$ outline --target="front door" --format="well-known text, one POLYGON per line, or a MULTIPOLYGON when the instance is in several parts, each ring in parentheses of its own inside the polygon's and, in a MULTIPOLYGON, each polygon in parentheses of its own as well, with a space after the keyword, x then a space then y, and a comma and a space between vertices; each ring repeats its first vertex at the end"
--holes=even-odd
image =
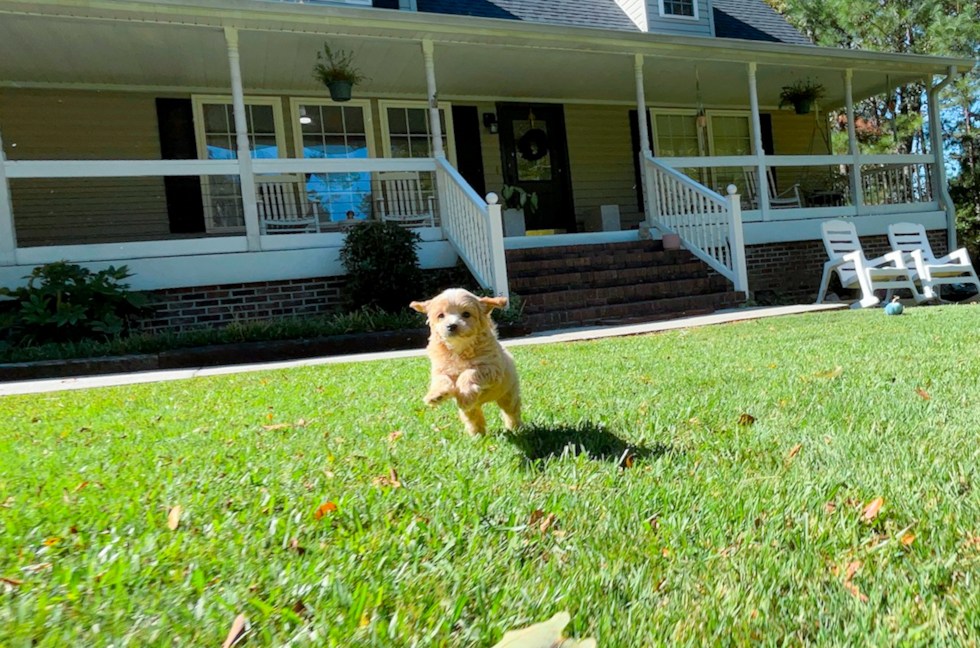
POLYGON ((563 109, 562 105, 514 104, 501 104, 497 107, 504 182, 538 196, 538 207, 534 213, 525 212, 525 226, 528 231, 541 230, 575 231, 575 219, 572 197, 563 109))

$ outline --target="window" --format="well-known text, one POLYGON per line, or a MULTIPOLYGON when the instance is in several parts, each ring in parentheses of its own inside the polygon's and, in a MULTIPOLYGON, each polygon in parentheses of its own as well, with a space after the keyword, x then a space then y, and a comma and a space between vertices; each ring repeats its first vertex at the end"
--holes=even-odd
MULTIPOLYGON (((310 159, 365 159, 373 156, 373 148, 370 105, 366 102, 347 102, 342 106, 319 99, 297 99, 292 102, 294 128, 302 135, 302 140, 297 139, 298 157, 310 159)), ((363 220, 370 217, 372 206, 371 174, 366 172, 307 174, 305 185, 307 199, 318 204, 322 225, 353 220, 363 220)))
MULTIPOLYGON (((199 159, 237 160, 237 140, 231 97, 199 97, 194 97, 194 115, 199 159)), ((207 232, 240 230, 244 228, 244 217, 241 198, 240 180, 238 176, 204 176, 202 180, 202 190, 204 201, 207 232)), ((278 158, 283 151, 281 103, 278 98, 246 98, 246 120, 251 158, 278 158)))
POLYGON ((660 0, 660 16, 691 19, 698 20, 698 15, 697 0, 660 0))
MULTIPOLYGON (((431 134, 429 126, 429 109, 423 102, 392 102, 380 101, 379 106, 381 112, 382 128, 385 140, 385 156, 395 158, 409 158, 428 157, 432 156, 431 134)), ((444 150, 450 161, 454 160, 454 142, 452 130, 451 106, 443 101, 440 107, 440 118, 443 134, 442 141, 444 150)))

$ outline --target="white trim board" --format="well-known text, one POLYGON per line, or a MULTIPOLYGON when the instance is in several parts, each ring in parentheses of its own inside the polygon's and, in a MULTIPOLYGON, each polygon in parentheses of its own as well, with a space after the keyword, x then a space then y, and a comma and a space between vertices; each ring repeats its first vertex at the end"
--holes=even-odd
MULTIPOLYGON (((311 248, 270 251, 123 259, 87 262, 80 264, 93 270, 98 270, 111 266, 126 265, 134 275, 128 280, 132 289, 149 291, 176 288, 341 276, 346 274, 339 255, 340 247, 326 248, 311 248)), ((449 241, 429 241, 419 244, 419 262, 423 269, 449 268, 457 264, 458 256, 449 241)), ((33 269, 34 265, 0 266, 0 285, 12 287, 24 285, 24 277, 33 269)))
POLYGON ((508 237, 504 239, 504 249, 508 250, 553 247, 572 245, 582 245, 627 242, 639 240, 639 230, 624 230, 609 232, 591 232, 534 236, 508 237))
MULTIPOLYGON (((821 228, 822 219, 811 219, 744 223, 744 242, 746 246, 775 243, 815 240, 822 240, 821 228)), ((902 222, 922 223, 926 230, 945 230, 947 226, 947 219, 944 211, 928 212, 865 215, 846 219, 855 225, 859 236, 883 235, 887 233, 887 227, 892 224, 902 222)))

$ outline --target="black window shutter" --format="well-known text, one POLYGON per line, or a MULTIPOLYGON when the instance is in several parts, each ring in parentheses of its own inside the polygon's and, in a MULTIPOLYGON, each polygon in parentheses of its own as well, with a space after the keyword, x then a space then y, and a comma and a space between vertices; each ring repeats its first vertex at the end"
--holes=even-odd
POLYGON ((372 5, 376 8, 395 9, 399 9, 399 0, 372 0, 372 5))
MULTIPOLYGON (((766 155, 774 155, 774 142, 772 126, 772 115, 767 113, 760 113, 760 122, 763 151, 766 155)), ((778 188, 778 168, 772 167, 772 177, 778 188)))
MULTIPOLYGON (((639 211, 643 213, 645 209, 643 190, 643 176, 639 161, 639 156, 641 149, 639 138, 638 117, 638 113, 636 109, 629 111, 629 117, 633 157, 633 162, 635 178, 635 184, 639 211)), ((647 128, 650 147, 651 151, 655 151, 653 140, 653 131, 649 113, 648 111, 647 116, 647 128)))
MULTIPOLYGON (((161 153, 162 159, 197 159, 197 152, 194 129, 192 104, 191 99, 157 98, 156 103, 161 153)), ((200 178, 195 176, 189 177, 164 177, 166 202, 171 233, 202 233, 206 231, 200 178)))

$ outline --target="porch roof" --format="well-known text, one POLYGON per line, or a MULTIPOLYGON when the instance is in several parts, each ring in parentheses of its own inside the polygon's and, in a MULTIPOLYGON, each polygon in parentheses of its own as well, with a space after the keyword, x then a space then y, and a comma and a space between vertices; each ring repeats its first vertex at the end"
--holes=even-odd
POLYGON ((945 73, 949 65, 968 70, 975 60, 863 52, 779 43, 641 33, 495 19, 254 0, 39 0, 0 0, 0 83, 7 85, 167 89, 226 92, 230 82, 222 26, 240 28, 243 80, 248 91, 322 93, 309 74, 313 56, 324 40, 355 53, 357 64, 370 78, 359 91, 368 96, 415 97, 424 95, 425 79, 419 40, 430 39, 436 43, 436 70, 440 96, 445 99, 520 99, 630 103, 634 98, 632 55, 647 55, 646 76, 650 104, 693 105, 695 68, 707 106, 747 106, 745 62, 757 61, 760 102, 765 106, 777 105, 780 87, 806 76, 827 87, 826 107, 843 104, 842 69, 853 68, 855 98, 867 97, 928 75, 945 73))

